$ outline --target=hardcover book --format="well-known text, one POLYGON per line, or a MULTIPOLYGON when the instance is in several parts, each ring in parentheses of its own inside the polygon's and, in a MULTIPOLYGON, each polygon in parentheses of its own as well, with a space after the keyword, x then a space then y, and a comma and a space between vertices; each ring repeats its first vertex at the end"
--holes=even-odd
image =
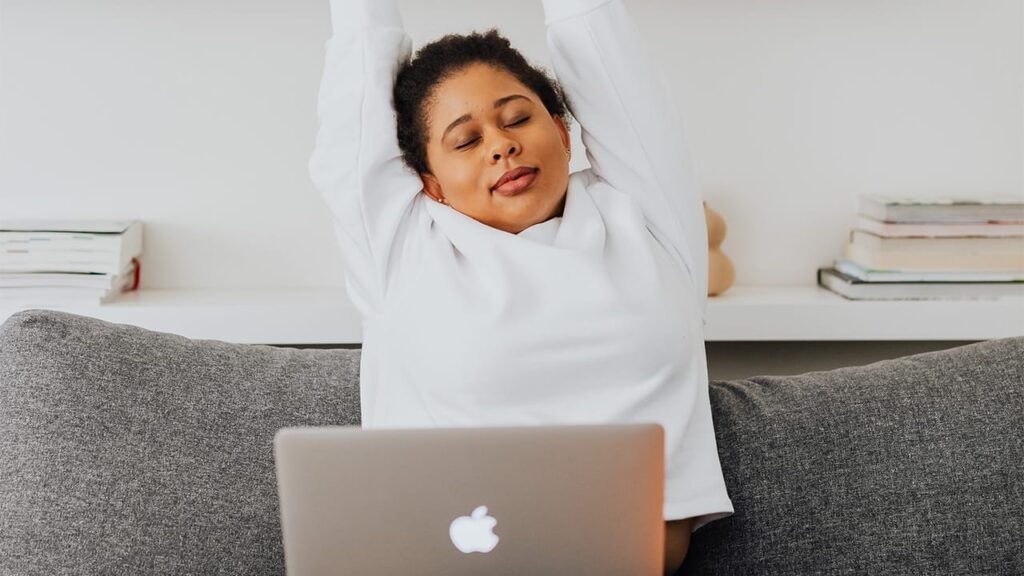
POLYGON ((860 195, 859 200, 859 213, 877 220, 887 222, 926 223, 980 223, 995 222, 1024 223, 1024 198, 1017 196, 996 196, 983 199, 963 198, 947 198, 921 199, 875 195, 860 195))
POLYGON ((1024 307, 1024 282, 865 282, 832 268, 819 268, 818 273, 818 283, 826 288, 846 298, 854 300, 915 300, 1020 298, 1024 307))

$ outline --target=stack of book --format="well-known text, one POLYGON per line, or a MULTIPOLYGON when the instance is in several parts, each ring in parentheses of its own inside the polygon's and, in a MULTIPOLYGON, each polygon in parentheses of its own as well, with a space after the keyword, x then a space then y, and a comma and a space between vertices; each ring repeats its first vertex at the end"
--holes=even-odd
POLYGON ((0 220, 0 301, 43 306, 67 304, 102 304, 115 298, 121 293, 136 289, 139 285, 142 247, 142 223, 138 221, 104 221, 0 220))
POLYGON ((859 198, 858 223, 851 232, 844 259, 834 261, 833 267, 818 269, 819 284, 849 299, 860 300, 984 299, 1024 296, 1024 197, 998 197, 983 199, 961 199, 919 200, 866 195, 859 198))

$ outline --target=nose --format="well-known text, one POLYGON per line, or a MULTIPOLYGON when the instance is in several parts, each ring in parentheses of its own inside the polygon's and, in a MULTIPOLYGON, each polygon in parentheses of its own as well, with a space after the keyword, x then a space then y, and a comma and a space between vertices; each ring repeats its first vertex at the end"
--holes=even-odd
POLYGON ((507 138, 505 138, 495 143, 491 151, 492 160, 497 161, 501 160, 503 156, 508 157, 517 154, 521 148, 516 142, 507 138))

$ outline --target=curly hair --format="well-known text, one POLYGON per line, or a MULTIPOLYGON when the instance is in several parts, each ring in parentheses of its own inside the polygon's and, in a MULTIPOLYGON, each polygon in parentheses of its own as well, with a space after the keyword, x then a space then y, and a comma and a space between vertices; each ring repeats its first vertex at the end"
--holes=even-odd
POLYGON ((538 95, 548 112, 562 119, 568 128, 570 124, 567 100, 561 86, 542 69, 532 65, 494 28, 483 33, 474 32, 467 35, 449 34, 421 47, 412 59, 401 64, 393 89, 393 104, 396 114, 398 140, 404 162, 418 173, 430 173, 426 152, 428 136, 427 105, 435 87, 449 77, 473 64, 483 63, 505 70, 538 95))

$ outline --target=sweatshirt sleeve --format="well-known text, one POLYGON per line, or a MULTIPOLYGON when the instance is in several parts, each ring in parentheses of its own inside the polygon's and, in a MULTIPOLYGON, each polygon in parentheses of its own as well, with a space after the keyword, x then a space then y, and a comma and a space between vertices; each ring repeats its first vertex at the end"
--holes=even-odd
POLYGON ((398 234, 407 223, 413 201, 422 188, 421 179, 403 163, 397 139, 395 114, 392 102, 392 89, 399 65, 411 55, 411 40, 404 30, 395 0, 330 0, 333 36, 328 40, 318 102, 319 131, 309 165, 311 179, 330 211, 345 263, 348 292, 355 306, 365 315, 380 311, 390 281, 402 258, 398 234))
POLYGON ((638 202, 653 235, 688 269, 695 284, 702 316, 706 308, 708 264, 707 230, 701 195, 691 171, 680 119, 663 78, 634 23, 621 0, 544 0, 548 45, 555 73, 568 98, 572 114, 580 123, 583 141, 594 175, 638 202))

